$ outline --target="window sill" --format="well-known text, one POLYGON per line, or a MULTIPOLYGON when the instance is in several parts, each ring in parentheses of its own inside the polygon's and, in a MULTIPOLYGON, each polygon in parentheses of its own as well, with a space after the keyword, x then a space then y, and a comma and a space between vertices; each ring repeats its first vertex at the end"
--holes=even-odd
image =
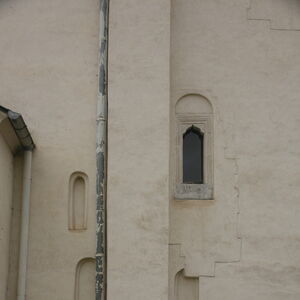
POLYGON ((182 200, 213 200, 213 186, 209 184, 177 184, 176 187, 175 195, 175 199, 182 200))

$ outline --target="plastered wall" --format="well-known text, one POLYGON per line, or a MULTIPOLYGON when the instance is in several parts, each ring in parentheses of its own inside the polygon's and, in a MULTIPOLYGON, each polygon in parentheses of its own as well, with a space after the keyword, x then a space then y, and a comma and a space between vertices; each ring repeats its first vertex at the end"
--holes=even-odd
MULTIPOLYGON (((30 220, 27 290, 27 298, 31 300, 43 299, 48 300, 73 300, 75 296, 75 276, 77 263, 85 257, 95 257, 95 122, 96 115, 98 40, 99 13, 98 1, 44 1, 27 0, 23 1, 0 1, 0 34, 1 38, 0 53, 0 83, 1 105, 22 113, 37 146, 33 156, 33 169, 30 220), (87 202, 87 229, 70 231, 68 224, 69 183, 71 174, 76 171, 83 172, 88 176, 89 191, 87 202)), ((15 300, 15 291, 11 295, 9 300, 15 300)))
POLYGON ((117 0, 111 1, 110 12, 109 80, 108 173, 108 299, 121 299, 140 300, 167 299, 168 289, 168 221, 169 143, 169 74, 170 2, 166 0, 143 1, 137 0, 117 0))
MULTIPOLYGON (((173 0, 171 19, 171 117, 174 121, 174 107, 177 100, 186 93, 197 93, 209 99, 214 110, 214 201, 191 200, 183 201, 174 200, 173 194, 174 188, 171 184, 170 217, 170 299, 173 299, 174 275, 184 267, 186 276, 199 276, 199 299, 223 300, 272 299, 300 299, 299 279, 300 269, 299 250, 299 157, 299 75, 300 71, 299 56, 300 36, 294 19, 300 5, 295 9, 296 2, 282 1, 212 1, 173 0), (276 19, 279 27, 272 26, 276 19)), ((171 148, 171 179, 174 175, 175 154, 172 150, 175 144, 176 130, 171 122, 172 135, 171 148)))
MULTIPOLYGON (((300 42, 297 1, 243 0, 212 1, 204 0, 110 0, 109 69, 108 182, 108 300, 183 300, 296 300, 300 299, 299 212, 299 104, 300 42), (176 200, 174 196, 176 177, 176 126, 175 111, 177 100, 188 94, 197 95, 208 100, 212 107, 213 197, 209 200, 176 200)), ((27 298, 31 300, 55 300, 92 299, 91 282, 95 250, 95 125, 98 78, 98 0, 70 1, 5 0, 0 2, 0 104, 22 113, 37 146, 34 153, 31 206, 27 298), (81 174, 83 179, 78 187, 72 187, 72 174, 81 174), (78 189, 81 195, 73 197, 78 189)), ((3 175, 2 162, 8 163, 7 169, 12 170, 11 157, 0 139, 0 185, 9 186, 8 177, 3 175)), ((16 261, 12 260, 8 295, 10 300, 16 300, 16 261)), ((5 254, 1 256, 0 299, 4 294, 7 262, 5 254)), ((7 204, 4 218, 0 218, 7 230, 10 216, 7 204)), ((8 249, 8 230, 0 247, 8 249)), ((19 212, 13 215, 12 224, 18 225, 19 212)), ((1 200, 11 198, 7 189, 1 200)))

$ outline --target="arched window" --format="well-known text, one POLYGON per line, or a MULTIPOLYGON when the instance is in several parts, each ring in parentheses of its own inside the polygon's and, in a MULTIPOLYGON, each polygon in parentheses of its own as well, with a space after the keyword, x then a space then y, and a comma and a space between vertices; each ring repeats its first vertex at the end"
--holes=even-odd
POLYGON ((204 144, 204 136, 200 129, 193 125, 189 127, 183 135, 183 183, 190 184, 204 184, 203 160, 204 154, 203 156, 204 144))
POLYGON ((176 143, 172 149, 172 153, 176 154, 176 163, 174 165, 175 176, 173 176, 175 185, 174 195, 174 199, 181 200, 209 200, 213 199, 213 113, 213 107, 208 99, 198 94, 187 94, 178 100, 175 107, 176 127, 176 139, 173 139, 176 143))

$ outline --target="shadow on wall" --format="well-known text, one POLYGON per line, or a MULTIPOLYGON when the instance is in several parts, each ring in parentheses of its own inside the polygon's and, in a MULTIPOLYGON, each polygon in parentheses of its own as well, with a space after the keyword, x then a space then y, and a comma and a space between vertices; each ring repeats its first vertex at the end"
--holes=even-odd
POLYGON ((77 300, 95 300, 95 278, 96 262, 94 258, 84 258, 78 262, 76 269, 75 286, 75 295, 74 299, 77 300))
POLYGON ((175 279, 175 300, 199 300, 199 278, 195 277, 187 277, 184 275, 184 271, 183 269, 177 273, 175 279))

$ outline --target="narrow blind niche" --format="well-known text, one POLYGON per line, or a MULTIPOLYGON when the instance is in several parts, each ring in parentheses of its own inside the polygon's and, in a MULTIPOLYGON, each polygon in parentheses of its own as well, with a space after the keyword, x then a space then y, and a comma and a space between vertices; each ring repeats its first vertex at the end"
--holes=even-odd
POLYGON ((69 201, 68 224, 69 230, 74 231, 81 231, 87 229, 87 216, 88 194, 88 177, 85 173, 81 172, 75 172, 70 176, 69 185, 69 201))

